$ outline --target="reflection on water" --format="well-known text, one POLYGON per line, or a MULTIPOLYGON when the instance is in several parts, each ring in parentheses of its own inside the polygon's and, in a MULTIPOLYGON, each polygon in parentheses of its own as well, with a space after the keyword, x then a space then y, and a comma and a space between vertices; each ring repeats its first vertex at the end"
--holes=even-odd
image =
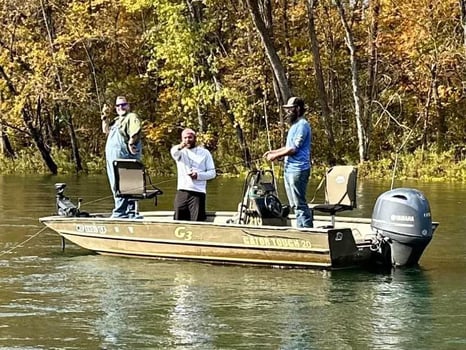
MULTIPOLYGON (((376 274, 364 271, 337 271, 287 270, 117 258, 93 255, 71 244, 61 253, 59 238, 48 230, 10 253, 0 256, 0 349, 355 349, 457 349, 466 347, 464 332, 466 321, 465 242, 462 231, 466 224, 464 214, 465 185, 415 184, 430 199, 434 220, 440 221, 441 225, 421 261, 421 268, 394 271, 389 274, 376 274)), ((49 178, 0 178, 0 249, 4 251, 31 237, 42 228, 36 218, 54 212, 53 182, 64 181, 69 183, 69 195, 75 198, 83 196, 86 210, 106 211, 112 204, 105 177, 65 179, 49 178)), ((236 180, 216 180, 210 187, 208 206, 235 209, 242 183, 236 180)), ((370 215, 374 199, 386 189, 385 184, 365 182, 359 186, 359 208, 350 215, 370 215)), ((174 189, 165 189, 159 203, 162 209, 171 208, 174 189)), ((142 203, 143 209, 152 209, 152 203, 142 203)))
POLYGON ((204 349, 213 341, 209 331, 209 324, 213 323, 210 316, 208 298, 203 297, 209 292, 201 287, 196 285, 193 275, 185 272, 176 272, 173 282, 173 286, 170 289, 174 304, 169 311, 168 324, 168 329, 173 339, 173 345, 182 346, 190 346, 195 348, 204 349))
POLYGON ((373 313, 371 319, 372 337, 372 344, 377 347, 387 349, 412 349, 413 345, 413 337, 419 337, 431 343, 430 336, 432 328, 432 320, 430 319, 432 312, 430 305, 431 295, 430 283, 422 270, 415 269, 413 270, 397 270, 387 277, 386 282, 374 286, 374 298, 372 307, 373 313), (383 333, 382 337, 378 336, 383 333))
POLYGON ((357 271, 330 272, 302 270, 282 270, 115 258, 93 255, 80 255, 73 257, 56 257, 52 260, 28 262, 36 266, 19 275, 2 276, 1 307, 0 318, 9 335, 0 337, 0 345, 39 346, 75 349, 94 348, 111 349, 132 348, 209 349, 244 348, 314 349, 352 349, 356 348, 389 349, 413 349, 420 340, 423 345, 438 344, 439 334, 432 336, 434 311, 431 306, 432 294, 430 279, 421 269, 399 270, 385 276, 357 271), (35 337, 25 330, 25 326, 34 328, 35 337), (40 273, 42 263, 53 267, 40 273))

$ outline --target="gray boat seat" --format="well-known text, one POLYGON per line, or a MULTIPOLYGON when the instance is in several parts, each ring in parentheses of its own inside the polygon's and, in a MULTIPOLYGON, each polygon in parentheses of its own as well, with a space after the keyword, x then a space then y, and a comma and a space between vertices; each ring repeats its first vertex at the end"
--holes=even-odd
POLYGON ((325 203, 321 204, 312 204, 308 205, 315 211, 331 214, 331 226, 335 227, 335 217, 336 213, 349 210, 356 208, 356 195, 357 173, 357 168, 354 166, 333 166, 326 171, 325 177, 324 177, 316 190, 316 194, 324 182, 325 186, 325 203))
POLYGON ((136 201, 136 207, 135 212, 138 213, 137 208, 137 201, 145 199, 154 199, 154 204, 157 205, 157 196, 163 194, 163 192, 152 184, 150 178, 147 174, 143 163, 135 159, 116 159, 113 163, 115 178, 115 188, 116 196, 122 198, 130 199, 136 201))

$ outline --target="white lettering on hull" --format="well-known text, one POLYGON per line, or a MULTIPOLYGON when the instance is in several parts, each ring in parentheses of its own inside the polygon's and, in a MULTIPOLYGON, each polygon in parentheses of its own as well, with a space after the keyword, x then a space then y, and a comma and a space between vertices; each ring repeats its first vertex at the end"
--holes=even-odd
POLYGON ((105 234, 107 231, 106 227, 102 225, 92 225, 78 224, 75 229, 76 229, 77 232, 82 233, 94 233, 105 234))
POLYGON ((268 237, 261 237, 243 236, 243 243, 247 245, 255 246, 272 247, 295 248, 311 248, 312 246, 311 242, 305 240, 295 239, 282 238, 268 237))

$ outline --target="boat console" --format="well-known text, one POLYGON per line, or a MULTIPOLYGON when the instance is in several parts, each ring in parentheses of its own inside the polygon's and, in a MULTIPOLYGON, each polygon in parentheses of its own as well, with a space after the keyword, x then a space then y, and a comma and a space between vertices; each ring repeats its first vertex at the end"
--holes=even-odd
POLYGON ((237 215, 229 221, 232 223, 259 225, 286 226, 289 225, 288 220, 290 209, 288 205, 282 205, 277 195, 275 178, 272 170, 251 170, 248 174, 245 180, 243 191, 243 200, 239 203, 237 215))

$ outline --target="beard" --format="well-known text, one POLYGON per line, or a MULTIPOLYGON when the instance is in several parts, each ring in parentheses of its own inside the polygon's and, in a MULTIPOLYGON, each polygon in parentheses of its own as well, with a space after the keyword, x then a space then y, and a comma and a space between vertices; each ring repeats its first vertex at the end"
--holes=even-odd
POLYGON ((294 124, 298 118, 298 114, 297 111, 293 111, 289 113, 287 113, 287 118, 290 125, 294 124))
POLYGON ((186 147, 189 149, 195 148, 196 146, 196 141, 194 140, 190 141, 192 140, 188 141, 186 144, 188 145, 186 147))

